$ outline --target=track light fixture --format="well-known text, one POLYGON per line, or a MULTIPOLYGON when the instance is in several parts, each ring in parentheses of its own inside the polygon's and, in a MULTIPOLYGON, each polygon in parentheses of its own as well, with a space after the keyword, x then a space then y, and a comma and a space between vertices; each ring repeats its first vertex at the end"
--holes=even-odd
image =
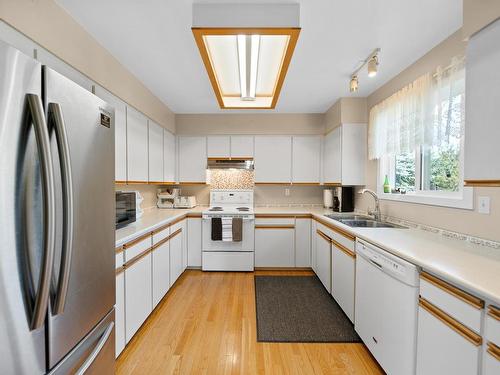
POLYGON ((379 62, 378 59, 378 53, 380 52, 380 48, 376 48, 365 60, 363 60, 356 70, 351 74, 350 85, 350 92, 356 92, 358 89, 359 80, 358 79, 358 74, 365 65, 367 66, 368 77, 373 77, 377 74, 379 62))
POLYGON ((351 76, 350 85, 350 92, 356 92, 358 89, 358 78, 355 74, 354 76, 351 76))

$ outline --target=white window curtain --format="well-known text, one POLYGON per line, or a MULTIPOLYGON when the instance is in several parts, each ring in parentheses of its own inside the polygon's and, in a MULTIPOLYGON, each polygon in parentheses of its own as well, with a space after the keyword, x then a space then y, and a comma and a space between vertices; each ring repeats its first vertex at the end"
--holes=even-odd
POLYGON ((457 121, 460 125, 460 133, 463 132, 464 117, 465 79, 464 58, 453 58, 451 65, 444 69, 438 68, 435 74, 425 74, 380 103, 374 106, 370 111, 368 137, 369 159, 378 159, 384 156, 410 152, 423 145, 444 147, 458 138, 461 138, 461 134, 452 134, 457 132, 457 121))

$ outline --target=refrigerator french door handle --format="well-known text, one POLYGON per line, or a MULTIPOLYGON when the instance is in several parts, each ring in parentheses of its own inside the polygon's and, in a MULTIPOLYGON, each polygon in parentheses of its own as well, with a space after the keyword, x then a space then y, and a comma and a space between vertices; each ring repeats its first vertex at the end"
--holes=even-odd
POLYGON ((83 375, 96 359, 103 348, 112 332, 114 326, 114 322, 111 322, 101 337, 99 341, 94 349, 89 356, 84 362, 80 368, 75 373, 75 375, 83 375))
POLYGON ((53 312, 54 316, 64 312, 65 305, 69 282, 73 243, 73 212, 74 208, 73 201, 73 190, 72 175, 69 146, 66 132, 64 119, 61 107, 58 103, 49 103, 48 108, 48 117, 49 121, 53 121, 55 132, 59 153, 59 158, 61 167, 63 206, 63 233, 60 274, 56 290, 53 312))
POLYGON ((50 285, 54 255, 55 245, 55 197, 54 176, 51 153, 49 134, 45 119, 42 102, 39 96, 34 94, 27 94, 27 99, 29 111, 34 128, 39 157, 40 159, 42 188, 44 199, 43 205, 44 211, 44 227, 43 231, 44 247, 42 258, 42 262, 30 325, 31 330, 35 330, 44 324, 50 292, 50 285))

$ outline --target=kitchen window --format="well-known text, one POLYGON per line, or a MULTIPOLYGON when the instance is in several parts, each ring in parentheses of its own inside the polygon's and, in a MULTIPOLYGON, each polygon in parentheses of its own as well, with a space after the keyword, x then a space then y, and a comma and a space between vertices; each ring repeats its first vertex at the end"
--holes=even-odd
POLYGON ((382 199, 461 208, 473 209, 472 188, 463 187, 463 149, 465 94, 465 67, 463 58, 454 58, 450 66, 444 69, 438 68, 436 73, 424 75, 372 108, 370 112, 369 143, 369 158, 378 160, 379 169, 378 178, 378 193, 382 199), (387 175, 391 192, 384 193, 384 184, 387 175))

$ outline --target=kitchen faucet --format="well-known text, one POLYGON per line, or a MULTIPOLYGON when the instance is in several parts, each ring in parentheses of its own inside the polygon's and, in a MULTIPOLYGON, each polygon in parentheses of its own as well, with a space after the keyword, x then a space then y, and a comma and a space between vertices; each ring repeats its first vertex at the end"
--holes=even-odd
POLYGON ((373 215, 375 220, 380 221, 380 215, 381 217, 380 210, 379 199, 377 194, 373 191, 369 189, 363 189, 358 193, 362 194, 367 193, 371 195, 374 199, 375 201, 375 210, 373 211, 368 210, 368 214, 371 215, 373 215))

